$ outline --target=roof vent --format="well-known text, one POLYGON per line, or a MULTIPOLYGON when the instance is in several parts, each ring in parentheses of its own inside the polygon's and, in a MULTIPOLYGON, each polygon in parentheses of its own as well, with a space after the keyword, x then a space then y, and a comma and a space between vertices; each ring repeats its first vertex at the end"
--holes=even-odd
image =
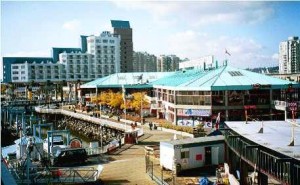
POLYGON ((243 74, 239 71, 228 71, 228 73, 232 76, 243 76, 243 74))

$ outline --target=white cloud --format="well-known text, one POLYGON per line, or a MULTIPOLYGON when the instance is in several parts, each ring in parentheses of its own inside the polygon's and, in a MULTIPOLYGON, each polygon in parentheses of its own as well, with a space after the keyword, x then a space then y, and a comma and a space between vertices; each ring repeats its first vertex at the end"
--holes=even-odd
POLYGON ((176 21, 180 22, 184 21, 191 25, 195 26, 199 26, 203 25, 220 23, 231 24, 253 24, 261 22, 271 17, 275 13, 271 5, 270 7, 270 2, 240 2, 220 1, 216 2, 212 1, 209 2, 205 1, 191 1, 187 2, 181 1, 150 1, 113 1, 117 7, 129 10, 142 10, 146 11, 153 16, 154 20, 167 22, 170 21, 176 21))
POLYGON ((270 54, 271 55, 265 54, 264 55, 265 49, 259 42, 255 40, 250 38, 240 37, 235 37, 225 36, 213 37, 208 34, 199 33, 191 30, 186 31, 177 33, 169 36, 167 42, 168 50, 169 54, 175 54, 182 58, 188 58, 193 59, 208 55, 214 55, 216 60, 222 61, 228 58, 230 65, 237 67, 244 68, 250 67, 273 66, 278 65, 278 61, 274 59, 274 55, 270 54), (231 55, 231 56, 225 54, 225 48, 231 55))
POLYGON ((76 20, 72 20, 64 23, 62 27, 64 29, 72 31, 75 31, 79 29, 81 24, 80 21, 75 19, 76 20))

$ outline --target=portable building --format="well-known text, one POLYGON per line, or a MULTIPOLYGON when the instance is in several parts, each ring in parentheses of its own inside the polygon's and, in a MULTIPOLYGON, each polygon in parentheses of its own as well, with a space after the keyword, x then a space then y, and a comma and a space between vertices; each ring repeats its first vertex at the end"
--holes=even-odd
POLYGON ((179 140, 166 141, 160 142, 160 165, 167 169, 179 171, 184 170, 206 166, 212 165, 216 165, 224 163, 224 147, 225 143, 224 140, 224 136, 218 135, 219 136, 214 136, 194 138, 190 138, 179 140))

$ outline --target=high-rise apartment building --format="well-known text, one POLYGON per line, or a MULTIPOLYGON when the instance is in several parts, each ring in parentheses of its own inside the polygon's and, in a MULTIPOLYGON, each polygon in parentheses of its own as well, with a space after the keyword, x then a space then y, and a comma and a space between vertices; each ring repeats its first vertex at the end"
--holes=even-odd
POLYGON ((99 36, 90 35, 92 36, 81 36, 81 48, 52 48, 52 58, 35 58, 13 57, 3 57, 3 81, 6 82, 19 83, 40 82, 53 81, 51 82, 66 81, 89 81, 116 73, 120 71, 120 35, 114 34, 104 30, 99 36))
POLYGON ((158 72, 162 72, 175 71, 179 69, 179 66, 180 58, 175 55, 167 55, 169 56, 164 55, 160 55, 157 59, 157 70, 158 72))
POLYGON ((133 55, 133 71, 136 72, 155 72, 157 71, 156 66, 157 57, 154 55, 149 54, 146 52, 134 52, 133 55))
POLYGON ((284 41, 280 43, 279 48, 279 72, 280 74, 284 74, 299 73, 300 71, 300 41, 298 37, 289 37, 287 41, 284 41))
POLYGON ((121 72, 133 72, 133 49, 132 32, 132 28, 130 28, 130 26, 129 21, 111 20, 111 24, 113 29, 113 33, 121 36, 121 40, 120 44, 121 48, 120 47, 121 53, 120 58, 121 56, 120 64, 120 68, 121 72))

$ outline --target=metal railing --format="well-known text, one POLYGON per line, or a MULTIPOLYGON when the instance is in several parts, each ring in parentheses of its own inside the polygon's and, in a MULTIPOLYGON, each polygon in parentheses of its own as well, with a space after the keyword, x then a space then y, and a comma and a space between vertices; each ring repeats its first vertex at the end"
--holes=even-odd
POLYGON ((73 183, 71 184, 81 183, 96 182, 99 177, 101 170, 102 172, 102 167, 99 167, 96 169, 92 167, 69 168, 57 168, 51 167, 47 168, 35 167, 31 167, 30 170, 29 177, 24 170, 16 168, 9 168, 10 173, 13 174, 17 184, 38 184, 61 183, 73 183))
POLYGON ((274 151, 270 151, 270 150, 258 145, 254 143, 250 143, 241 136, 233 134, 230 130, 224 130, 223 133, 228 147, 234 152, 243 160, 254 167, 255 165, 257 168, 257 170, 276 179, 284 184, 300 184, 300 166, 299 162, 292 158, 283 156, 283 155, 274 151))
POLYGON ((156 184, 161 185, 168 185, 175 184, 175 174, 171 174, 171 176, 169 171, 166 171, 162 168, 161 168, 160 164, 156 161, 150 158, 154 156, 149 155, 145 155, 146 168, 146 172, 153 181, 155 181, 156 184))

